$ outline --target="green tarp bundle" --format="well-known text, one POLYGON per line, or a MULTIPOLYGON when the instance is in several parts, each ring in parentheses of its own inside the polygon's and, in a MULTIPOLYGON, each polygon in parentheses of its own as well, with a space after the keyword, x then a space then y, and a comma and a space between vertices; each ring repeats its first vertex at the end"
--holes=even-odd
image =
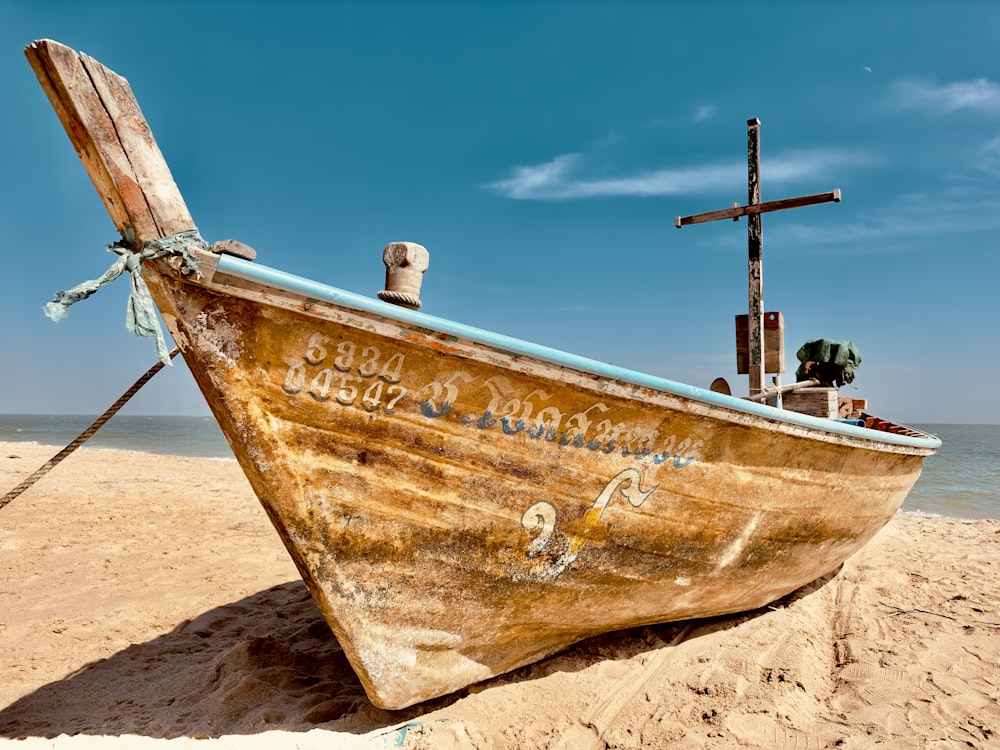
POLYGON ((840 374, 836 379, 843 383, 851 383, 854 379, 854 372, 861 362, 861 354, 855 345, 848 340, 817 339, 806 343, 797 351, 797 357, 801 364, 796 373, 797 380, 803 380, 809 377, 805 372, 806 362, 813 362, 832 367, 821 367, 828 372, 836 367, 840 374))

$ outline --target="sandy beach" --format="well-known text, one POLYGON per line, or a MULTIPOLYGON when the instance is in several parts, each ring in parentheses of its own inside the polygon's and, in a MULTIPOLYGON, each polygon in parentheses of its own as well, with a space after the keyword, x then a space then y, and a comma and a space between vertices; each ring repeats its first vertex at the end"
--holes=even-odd
MULTIPOLYGON (((594 638, 556 656, 443 698, 397 712, 376 709, 367 699, 235 462, 82 448, 0 513, 0 745, 22 748, 150 747, 259 748, 472 748, 482 750, 637 748, 1000 748, 1000 521, 898 515, 874 540, 833 574, 762 610, 729 617, 637 629, 594 638)), ((0 492, 7 492, 57 451, 32 444, 0 443, 0 492)))

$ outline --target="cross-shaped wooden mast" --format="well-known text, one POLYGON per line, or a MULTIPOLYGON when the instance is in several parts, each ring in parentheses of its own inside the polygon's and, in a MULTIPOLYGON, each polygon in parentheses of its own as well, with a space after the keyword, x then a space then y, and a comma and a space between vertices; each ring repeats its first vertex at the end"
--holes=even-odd
POLYGON ((734 204, 732 208, 676 218, 675 222, 677 229, 687 225, 729 219, 736 221, 742 216, 748 216, 748 233, 749 363, 750 395, 760 393, 764 387, 764 328, 762 262, 762 213, 842 200, 839 188, 829 192, 762 203, 760 184, 760 121, 756 117, 747 121, 748 129, 748 204, 744 206, 734 204))

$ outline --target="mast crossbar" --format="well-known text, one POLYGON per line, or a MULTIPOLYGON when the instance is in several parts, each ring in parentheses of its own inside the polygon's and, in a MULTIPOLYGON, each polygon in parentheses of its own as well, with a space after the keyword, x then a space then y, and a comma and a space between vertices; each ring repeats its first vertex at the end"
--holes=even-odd
POLYGON ((831 202, 841 202, 841 192, 839 188, 829 192, 742 206, 735 206, 731 208, 697 214, 685 217, 676 217, 675 222, 676 227, 680 229, 684 226, 728 219, 738 220, 740 217, 831 202))

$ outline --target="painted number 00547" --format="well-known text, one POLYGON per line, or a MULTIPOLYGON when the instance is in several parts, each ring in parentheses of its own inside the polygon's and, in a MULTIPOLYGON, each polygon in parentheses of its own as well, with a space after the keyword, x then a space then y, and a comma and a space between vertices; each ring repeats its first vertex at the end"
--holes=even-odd
POLYGON ((399 384, 404 363, 404 354, 396 353, 384 360, 377 346, 360 346, 351 340, 342 340, 337 344, 328 367, 320 367, 332 356, 327 347, 328 338, 316 332, 309 340, 303 361, 292 364, 287 370, 282 389, 291 396, 306 391, 317 402, 334 401, 344 406, 359 405, 370 413, 380 409, 387 414, 392 414, 398 401, 407 393, 407 389, 399 384))

